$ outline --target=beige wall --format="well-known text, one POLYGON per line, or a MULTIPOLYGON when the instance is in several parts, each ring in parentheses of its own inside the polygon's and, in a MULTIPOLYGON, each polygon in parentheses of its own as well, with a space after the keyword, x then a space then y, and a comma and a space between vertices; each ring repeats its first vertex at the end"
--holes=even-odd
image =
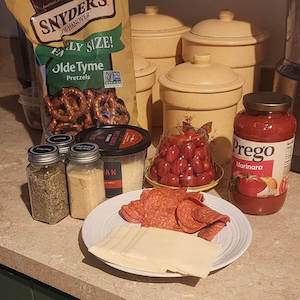
POLYGON ((259 25, 270 33, 271 36, 268 43, 265 65, 268 66, 274 66, 276 63, 284 54, 285 25, 286 9, 287 0, 155 0, 129 0, 130 10, 131 14, 139 12, 143 12, 145 5, 159 5, 161 13, 177 17, 179 19, 187 25, 193 25, 204 19, 211 18, 216 18, 218 15, 218 11, 222 9, 230 9, 234 11, 237 19, 244 20, 259 25))
MULTIPOLYGON (((235 11, 236 18, 242 20, 255 23, 259 25, 270 32, 271 36, 268 45, 265 66, 274 66, 277 61, 283 56, 284 46, 285 30, 286 0, 129 0, 130 10, 131 14, 143 11, 145 5, 158 5, 162 13, 174 16, 181 20, 186 24, 193 25, 201 20, 209 18, 216 18, 220 9, 228 8, 235 11)), ((4 0, 0 0, 0 36, 13 36, 17 33, 15 21, 6 8, 4 0)))

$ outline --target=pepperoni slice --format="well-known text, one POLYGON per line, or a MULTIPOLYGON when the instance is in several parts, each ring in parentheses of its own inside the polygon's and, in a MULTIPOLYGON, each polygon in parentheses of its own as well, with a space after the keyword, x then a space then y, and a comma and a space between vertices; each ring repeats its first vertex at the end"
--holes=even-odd
POLYGON ((121 214, 126 221, 132 223, 139 223, 141 222, 140 219, 136 219, 131 216, 131 215, 127 213, 126 209, 123 207, 122 206, 120 213, 121 211, 121 214))
POLYGON ((199 206, 192 201, 188 200, 182 200, 184 201, 180 202, 176 210, 176 214, 178 222, 178 223, 183 230, 185 232, 189 233, 193 233, 199 230, 207 225, 206 223, 202 223, 197 221, 194 219, 192 214, 193 210, 197 208, 199 206))
POLYGON ((141 225, 141 226, 146 227, 152 227, 166 229, 171 230, 182 231, 181 227, 178 224, 175 215, 175 209, 169 208, 163 208, 159 209, 161 210, 153 211, 146 216, 141 225))
POLYGON ((204 200, 204 197, 202 193, 198 192, 190 192, 186 193, 186 199, 188 199, 196 203, 196 204, 200 204, 201 205, 204 200))
POLYGON ((199 222, 209 224, 211 224, 217 221, 221 221, 226 224, 226 223, 230 221, 230 219, 227 215, 223 215, 216 211, 208 207, 203 204, 203 206, 199 206, 193 210, 192 214, 194 219, 199 222))
POLYGON ((144 218, 145 212, 143 202, 142 202, 139 200, 133 200, 135 201, 131 201, 128 205, 130 209, 135 211, 139 216, 142 220, 144 218))
POLYGON ((203 228, 198 232, 197 236, 206 240, 210 241, 217 235, 218 231, 219 233, 226 225, 227 224, 221 221, 218 221, 214 223, 207 226, 203 228))
POLYGON ((125 219, 130 222, 137 223, 141 223, 143 219, 136 211, 136 210, 131 209, 129 205, 123 205, 121 208, 121 212, 125 219), (130 221, 131 218, 134 221, 130 221))

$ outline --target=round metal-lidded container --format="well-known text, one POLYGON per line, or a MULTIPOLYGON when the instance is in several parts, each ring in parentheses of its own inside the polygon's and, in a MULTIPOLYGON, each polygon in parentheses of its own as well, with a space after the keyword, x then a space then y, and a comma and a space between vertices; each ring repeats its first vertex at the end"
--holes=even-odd
MULTIPOLYGON (((182 53, 184 61, 188 61, 192 59, 194 55, 209 53, 214 62, 221 63, 230 66, 244 78, 245 82, 243 88, 243 95, 250 93, 257 90, 260 78, 260 66, 263 61, 265 54, 265 42, 269 35, 268 33, 256 25, 245 21, 235 20, 233 11, 228 10, 221 10, 218 19, 210 19, 204 20, 194 25, 190 31, 183 34, 182 39, 182 53)), ((244 107, 241 100, 238 105, 238 111, 244 107)))
POLYGON ((113 197, 119 194, 143 188, 145 168, 145 162, 147 154, 147 149, 150 145, 151 141, 149 132, 139 127, 127 125, 113 125, 109 126, 104 126, 97 128, 92 128, 86 129, 76 135, 76 141, 81 142, 92 142, 98 144, 104 163, 104 174, 106 197, 109 198, 113 197))
POLYGON ((176 129, 186 123, 188 123, 195 128, 207 130, 210 137, 210 145, 212 156, 216 163, 223 164, 227 162, 231 159, 232 149, 233 123, 237 108, 237 104, 241 98, 243 81, 240 75, 227 66, 211 62, 211 58, 209 54, 205 55, 194 56, 193 60, 176 66, 167 73, 159 78, 161 96, 164 106, 164 118, 163 131, 168 134, 175 133, 176 129))
POLYGON ((78 143, 73 145, 70 150, 70 160, 67 166, 67 174, 69 194, 70 209, 71 217, 79 219, 85 219, 90 212, 99 204, 105 200, 104 176, 103 161, 99 158, 101 158, 98 145, 94 143, 82 142, 84 143, 78 143))
POLYGON ((42 144, 31 147, 28 151, 28 159, 29 163, 26 169, 31 208, 31 212, 33 219, 50 224, 54 224, 58 222, 69 214, 69 210, 67 186, 66 180, 65 167, 64 163, 60 160, 57 146, 49 144, 42 144))
MULTIPOLYGON (((162 74, 166 72, 179 63, 182 62, 181 45, 181 35, 190 29, 179 20, 171 16, 160 14, 157 6, 145 6, 145 13, 141 13, 135 14, 130 17, 131 25, 132 43, 133 51, 155 64, 157 67, 157 78, 162 74)), ((153 103, 152 108, 153 126, 162 126, 162 106, 159 94, 159 85, 157 79, 153 87, 153 103)))
POLYGON ((157 68, 155 64, 145 59, 141 56, 137 54, 134 54, 134 64, 136 84, 136 94, 138 114, 138 122, 141 127, 147 130, 151 131, 152 123, 152 88, 155 82, 155 73, 157 68))
POLYGON ((69 153, 70 148, 72 144, 73 144, 75 140, 73 136, 66 134, 56 134, 58 135, 53 135, 48 137, 45 141, 49 144, 56 145, 58 148, 61 160, 63 161, 67 161, 65 160, 68 159, 69 153))

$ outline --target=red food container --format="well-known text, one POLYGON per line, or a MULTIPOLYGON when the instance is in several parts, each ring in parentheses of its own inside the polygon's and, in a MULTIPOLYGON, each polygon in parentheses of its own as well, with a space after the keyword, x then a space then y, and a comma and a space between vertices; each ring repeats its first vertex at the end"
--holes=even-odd
POLYGON ((193 128, 190 123, 183 121, 183 125, 176 128, 177 132, 175 134, 173 129, 171 134, 164 134, 158 147, 156 155, 146 175, 147 180, 154 186, 177 188, 182 187, 188 187, 195 190, 206 190, 211 188, 218 184, 223 175, 223 171, 221 167, 215 164, 210 151, 208 142, 211 125, 210 123, 205 124, 200 128, 193 128))
POLYGON ((270 92, 259 92, 245 95, 243 99, 245 110, 237 114, 234 124, 234 132, 231 185, 230 184, 231 201, 245 213, 260 215, 275 213, 282 207, 286 197, 288 178, 288 173, 290 168, 294 142, 294 136, 296 128, 296 119, 289 112, 293 100, 288 96, 270 92))

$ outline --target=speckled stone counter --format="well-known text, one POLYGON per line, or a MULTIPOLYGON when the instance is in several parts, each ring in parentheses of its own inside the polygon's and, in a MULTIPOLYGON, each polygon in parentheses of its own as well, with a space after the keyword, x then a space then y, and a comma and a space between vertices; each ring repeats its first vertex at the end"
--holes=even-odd
MULTIPOLYGON (((253 240, 245 254, 231 264, 211 274, 205 280, 192 277, 176 278, 152 278, 137 276, 116 270, 104 264, 89 254, 81 239, 81 230, 82 222, 68 217, 56 225, 47 225, 31 219, 25 170, 27 163, 27 148, 39 142, 41 135, 39 131, 30 130, 26 125, 21 108, 17 102, 17 95, 21 87, 14 82, 0 80, 0 168, 1 172, 0 183, 0 263, 81 299, 156 299, 211 299, 215 300, 234 299, 270 299, 275 300, 300 299, 300 174, 291 173, 288 197, 284 206, 277 214, 266 216, 247 216, 253 230, 253 240)), ((226 199, 226 186, 228 182, 224 181, 217 189, 210 192, 226 199)))

